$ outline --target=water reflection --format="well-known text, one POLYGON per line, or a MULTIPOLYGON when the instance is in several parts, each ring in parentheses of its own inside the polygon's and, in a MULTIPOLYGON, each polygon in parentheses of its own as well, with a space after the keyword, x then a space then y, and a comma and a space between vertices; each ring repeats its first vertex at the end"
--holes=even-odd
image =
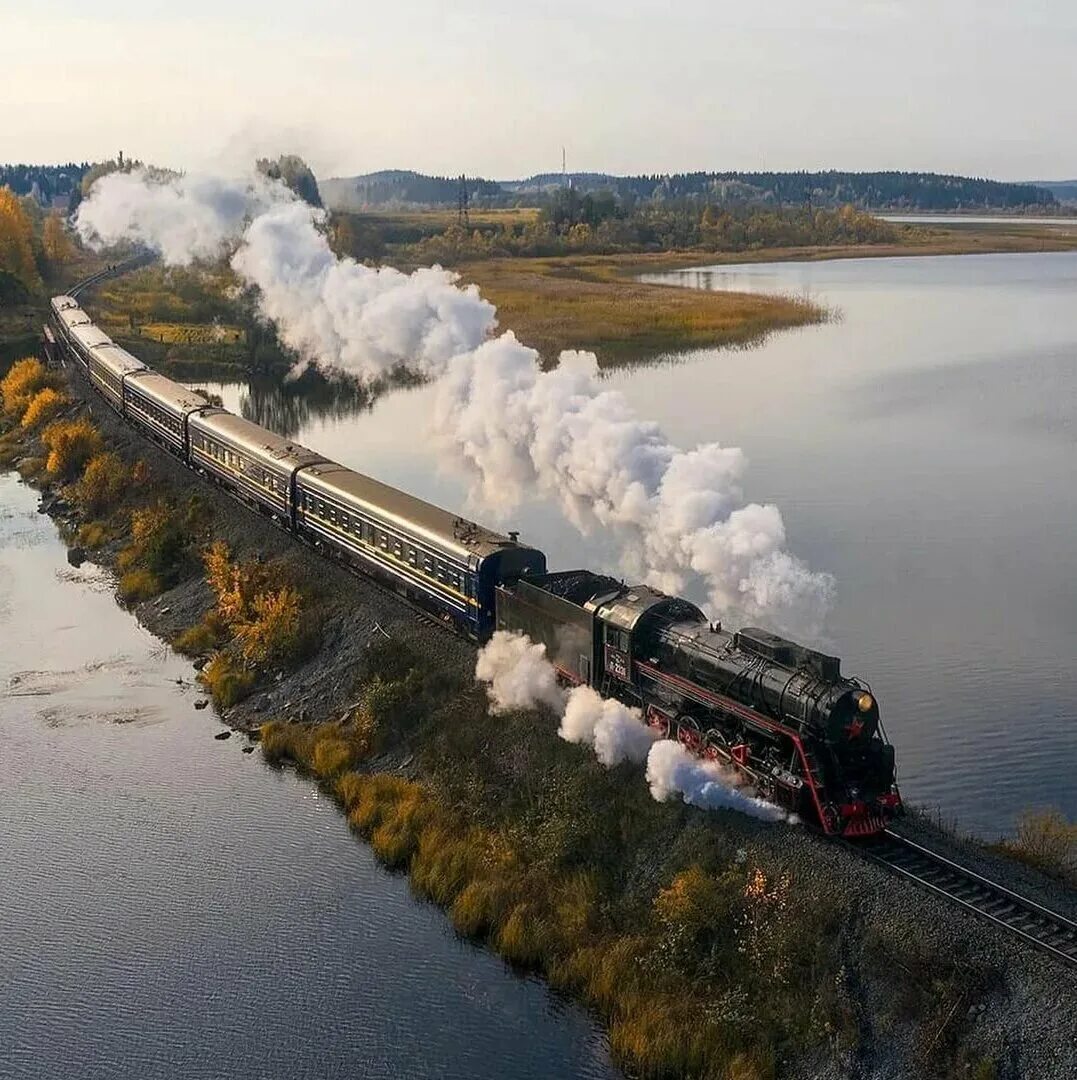
MULTIPOLYGON (((365 387, 355 381, 342 378, 328 378, 310 367, 298 379, 286 381, 267 375, 253 376, 242 388, 237 401, 229 406, 245 418, 285 437, 295 437, 316 419, 338 421, 353 418, 370 411, 379 397, 391 388, 387 385, 365 387)), ((223 402, 225 397, 222 391, 225 384, 204 381, 189 383, 223 402)))

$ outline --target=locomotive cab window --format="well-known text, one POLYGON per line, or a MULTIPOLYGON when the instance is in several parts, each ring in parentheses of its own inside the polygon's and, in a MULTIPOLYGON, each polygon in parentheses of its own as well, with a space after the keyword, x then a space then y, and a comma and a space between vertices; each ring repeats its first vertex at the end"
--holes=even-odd
POLYGON ((621 630, 607 625, 606 630, 606 641, 607 645, 613 648, 626 653, 629 651, 629 635, 627 631, 621 630))

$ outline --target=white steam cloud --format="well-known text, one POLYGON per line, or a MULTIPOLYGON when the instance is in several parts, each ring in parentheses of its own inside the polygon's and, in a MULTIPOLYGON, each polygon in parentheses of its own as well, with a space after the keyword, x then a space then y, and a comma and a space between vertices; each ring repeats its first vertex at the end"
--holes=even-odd
POLYGON ((476 679, 487 684, 487 692, 492 713, 501 713, 534 706, 541 703, 558 712, 564 708, 564 693, 558 684, 555 670, 546 658, 546 648, 544 644, 532 642, 526 635, 497 631, 479 653, 475 673, 476 679))
POLYGON ((762 620, 787 632, 811 638, 819 637, 834 588, 830 576, 813 572, 785 550, 785 528, 778 507, 745 502, 741 484, 747 462, 741 450, 709 443, 687 451, 675 447, 655 424, 636 418, 623 395, 603 388, 593 353, 564 352, 556 369, 543 372, 537 353, 506 332, 495 338, 496 311, 474 287, 458 288, 456 275, 434 267, 406 275, 392 269, 372 269, 333 254, 324 233, 325 213, 297 200, 281 183, 256 177, 234 182, 187 176, 162 180, 138 173, 114 173, 97 181, 77 214, 79 234, 96 246, 132 239, 159 250, 170 265, 232 253, 231 264, 243 282, 256 289, 262 314, 276 324, 281 340, 303 359, 370 381, 401 367, 438 381, 436 429, 475 476, 475 495, 485 504, 505 511, 535 491, 557 502, 580 530, 612 529, 622 546, 624 572, 643 577, 667 592, 695 597, 728 620, 762 620))
POLYGON ((731 809, 765 820, 775 821, 788 818, 780 807, 738 789, 736 774, 721 767, 718 763, 699 759, 678 743, 667 739, 653 744, 647 759, 646 777, 653 797, 660 802, 680 796, 684 802, 702 809, 731 809))
POLYGON ((486 683, 491 712, 498 713, 544 705, 562 717, 558 733, 565 741, 592 746, 599 760, 608 767, 627 761, 643 762, 655 738, 639 711, 602 697, 589 687, 581 686, 566 690, 558 685, 556 671, 546 657, 546 646, 518 633, 498 630, 479 653, 476 668, 476 680, 486 683))
POLYGON ((644 721, 640 710, 601 696, 587 685, 566 690, 558 687, 555 670, 546 658, 545 645, 532 642, 527 636, 498 630, 479 654, 475 678, 485 683, 493 714, 544 704, 561 716, 558 735, 569 742, 591 746, 600 762, 609 768, 625 762, 646 763, 646 776, 652 796, 659 802, 680 796, 683 801, 703 809, 731 809, 766 821, 791 820, 781 808, 741 790, 737 775, 715 763, 700 760, 678 743, 658 738, 644 721))

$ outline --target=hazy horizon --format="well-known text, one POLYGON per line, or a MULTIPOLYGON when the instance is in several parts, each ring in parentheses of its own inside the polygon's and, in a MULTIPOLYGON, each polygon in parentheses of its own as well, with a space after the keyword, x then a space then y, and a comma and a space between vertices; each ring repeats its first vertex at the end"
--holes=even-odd
POLYGON ((181 11, 158 0, 101 0, 89 9, 66 0, 38 0, 32 11, 4 2, 1 161, 44 163, 108 159, 118 151, 169 167, 235 169, 257 155, 299 152, 323 179, 405 167, 423 173, 511 179, 560 170, 562 145, 567 148, 569 171, 628 174, 746 170, 928 171, 1020 181, 1077 177, 1077 69, 1077 11, 1054 0, 1037 0, 1018 9, 996 1, 952 0, 942 12, 924 0, 824 0, 810 10, 786 0, 727 10, 693 0, 675 7, 646 0, 631 5, 594 0, 585 8, 555 0, 538 9, 507 10, 490 0, 472 0, 450 7, 423 0, 403 0, 392 6, 319 0, 300 6, 277 0, 190 1, 181 11))

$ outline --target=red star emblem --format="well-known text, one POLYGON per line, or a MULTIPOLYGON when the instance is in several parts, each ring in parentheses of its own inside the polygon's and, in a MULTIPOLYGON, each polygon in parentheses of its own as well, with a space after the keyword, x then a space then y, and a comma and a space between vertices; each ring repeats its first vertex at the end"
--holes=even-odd
POLYGON ((862 720, 858 717, 854 717, 850 724, 844 729, 850 739, 858 737, 862 733, 864 726, 862 720))

